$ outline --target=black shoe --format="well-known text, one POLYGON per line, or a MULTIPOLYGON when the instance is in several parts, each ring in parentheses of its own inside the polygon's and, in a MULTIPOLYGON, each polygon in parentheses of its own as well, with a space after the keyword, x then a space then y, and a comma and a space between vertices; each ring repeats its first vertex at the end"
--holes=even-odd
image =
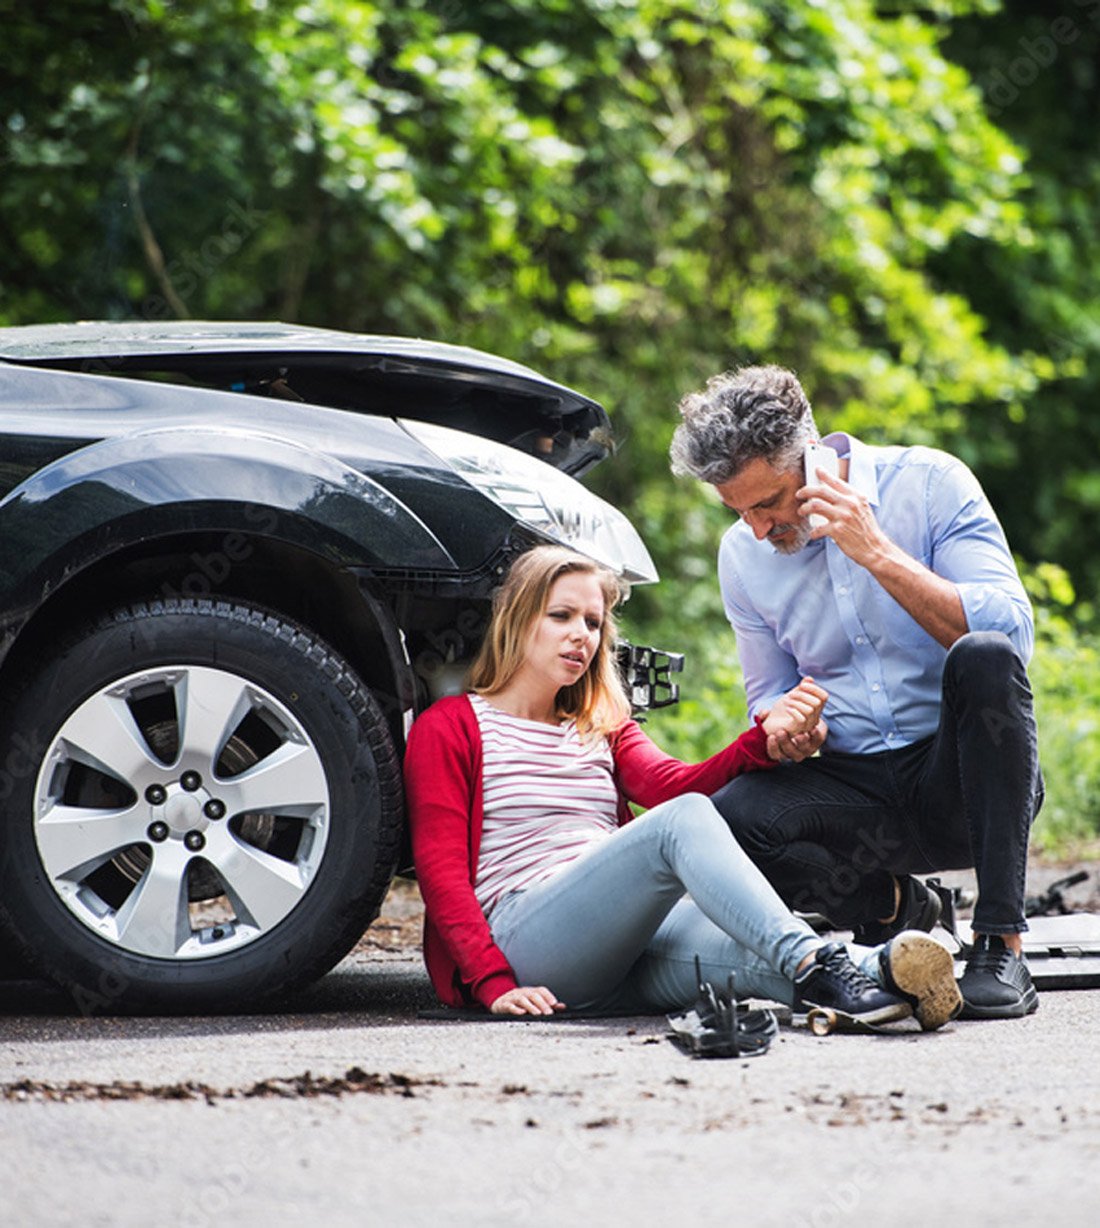
POLYGON ((880 951, 879 962, 886 988, 909 1002, 923 1030, 935 1030, 959 1015, 964 1004, 955 977, 953 956, 945 947, 921 931, 906 931, 892 938, 880 951))
POLYGON ((958 983, 964 1002, 962 1018, 973 1019, 1012 1018, 1023 1017, 1037 1010, 1038 998, 1025 958, 1009 950, 1000 936, 980 934, 975 936, 975 942, 964 973, 958 983))
POLYGON ((900 997, 880 987, 852 962, 842 944, 830 943, 818 949, 811 964, 794 981, 795 997, 792 1013, 793 1022, 804 1022, 808 1012, 814 1008, 834 1011, 839 1018, 866 1024, 878 1024, 908 1017, 912 1012, 911 1006, 900 997))
POLYGON ((883 944, 904 931, 910 930, 931 931, 939 920, 942 910, 942 903, 939 895, 913 876, 905 875, 898 879, 900 890, 900 897, 897 915, 889 922, 867 921, 854 927, 853 938, 856 943, 872 946, 883 944))

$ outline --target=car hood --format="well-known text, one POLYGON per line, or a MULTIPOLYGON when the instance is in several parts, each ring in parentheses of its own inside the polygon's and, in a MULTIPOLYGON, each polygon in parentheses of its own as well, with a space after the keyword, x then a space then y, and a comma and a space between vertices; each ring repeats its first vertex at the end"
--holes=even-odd
POLYGON ((530 453, 577 477, 609 453, 613 445, 608 415, 598 403, 520 364, 476 349, 417 338, 364 334, 280 323, 179 321, 162 323, 142 321, 39 325, 0 329, 0 360, 23 365, 156 380, 266 396, 359 412, 429 421, 497 440, 530 453))

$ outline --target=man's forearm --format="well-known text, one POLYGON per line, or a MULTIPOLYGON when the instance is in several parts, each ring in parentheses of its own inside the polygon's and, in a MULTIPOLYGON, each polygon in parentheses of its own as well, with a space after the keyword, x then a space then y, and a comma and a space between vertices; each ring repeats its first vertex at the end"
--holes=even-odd
POLYGON ((867 497, 854 489, 844 479, 825 474, 821 487, 804 487, 799 496, 817 491, 803 503, 799 513, 805 516, 815 512, 824 517, 825 524, 813 531, 812 538, 827 536, 855 563, 865 568, 920 626, 945 648, 949 648, 969 630, 963 601, 955 585, 927 568, 890 539, 879 524, 867 497))
POLYGON ((862 564, 878 582, 927 633, 945 648, 949 648, 969 630, 963 603, 956 586, 951 582, 937 575, 893 543, 887 541, 862 564))

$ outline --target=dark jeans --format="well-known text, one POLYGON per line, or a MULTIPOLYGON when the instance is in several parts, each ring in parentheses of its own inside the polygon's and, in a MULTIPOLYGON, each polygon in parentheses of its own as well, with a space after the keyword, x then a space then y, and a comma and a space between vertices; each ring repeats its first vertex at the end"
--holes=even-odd
POLYGON ((833 752, 796 764, 737 777, 714 795, 713 801, 748 854, 792 909, 825 914, 836 926, 848 926, 893 914, 893 875, 969 867, 976 869, 979 895, 973 925, 981 933, 1013 933, 1025 930, 1024 905, 1028 835, 1043 796, 1031 692, 1026 671, 1006 635, 979 631, 960 638, 950 650, 945 664, 940 725, 935 735, 895 751, 864 755, 833 752))

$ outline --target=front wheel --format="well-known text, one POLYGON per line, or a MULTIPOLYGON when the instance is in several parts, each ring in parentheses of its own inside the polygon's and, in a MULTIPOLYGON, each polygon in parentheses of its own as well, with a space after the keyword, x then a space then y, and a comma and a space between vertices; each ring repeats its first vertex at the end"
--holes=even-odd
POLYGON ((69 990, 84 1010, 220 1010, 280 994, 322 974, 350 949, 377 912, 395 868, 403 813, 398 758, 378 703, 334 650, 300 627, 255 607, 202 600, 168 600, 121 609, 67 641, 30 680, 3 723, 4 762, 23 762, 24 772, 9 772, 5 819, 0 834, 0 907, 5 927, 34 965, 69 990))

